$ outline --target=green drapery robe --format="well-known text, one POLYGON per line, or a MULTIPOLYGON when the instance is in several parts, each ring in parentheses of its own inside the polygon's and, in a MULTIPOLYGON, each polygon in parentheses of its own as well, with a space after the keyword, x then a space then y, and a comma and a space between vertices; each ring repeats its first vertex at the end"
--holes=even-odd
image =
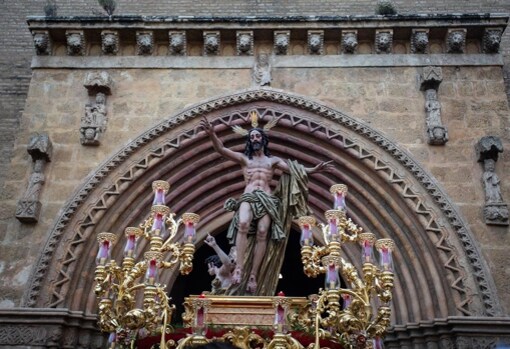
POLYGON ((252 193, 243 194, 238 202, 230 198, 224 205, 227 210, 236 211, 228 230, 227 236, 233 245, 237 236, 239 216, 237 211, 241 202, 249 202, 252 209, 253 219, 248 236, 248 243, 246 253, 236 258, 245 258, 243 276, 240 285, 233 285, 227 293, 233 295, 246 295, 246 287, 250 274, 256 237, 257 220, 267 214, 271 217, 271 226, 268 232, 268 244, 260 268, 257 279, 257 289, 255 296, 275 296, 280 270, 282 266, 291 225, 292 219, 301 216, 307 215, 309 211, 307 204, 308 190, 308 177, 304 167, 295 161, 287 161, 290 170, 289 174, 283 173, 273 195, 257 190, 252 193))

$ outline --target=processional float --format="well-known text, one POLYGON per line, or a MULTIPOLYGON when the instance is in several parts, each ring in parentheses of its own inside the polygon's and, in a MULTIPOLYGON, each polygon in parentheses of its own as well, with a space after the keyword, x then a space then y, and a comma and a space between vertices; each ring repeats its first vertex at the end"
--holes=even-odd
POLYGON ((206 338, 207 312, 212 302, 206 296, 194 297, 190 302, 192 311, 187 323, 192 329, 189 335, 177 343, 164 337, 171 331, 170 320, 175 308, 159 280, 160 273, 164 270, 179 264, 180 273, 187 276, 192 270, 192 263, 195 250, 195 228, 201 217, 193 213, 185 213, 177 220, 165 202, 170 186, 166 181, 155 181, 152 185, 154 197, 149 217, 137 227, 125 228, 125 245, 122 263, 118 265, 111 255, 112 245, 117 241, 117 235, 104 232, 97 235, 99 246, 95 276, 96 285, 95 292, 98 299, 98 324, 101 331, 109 333, 108 348, 134 348, 137 338, 152 335, 160 335, 159 349, 181 348, 216 341, 228 342, 242 349, 256 348, 279 349, 300 349, 305 347, 295 338, 293 328, 313 334, 315 340, 307 347, 315 349, 321 348, 322 339, 342 348, 382 348, 382 339, 390 326, 392 292, 394 279, 392 256, 395 244, 389 239, 376 239, 375 234, 364 232, 347 216, 345 200, 348 187, 342 184, 334 185, 329 189, 334 198, 334 208, 325 212, 325 224, 316 224, 316 219, 311 216, 300 217, 298 221, 301 231, 301 257, 304 273, 311 278, 325 273, 325 287, 307 298, 305 305, 291 311, 291 301, 281 293, 273 298, 274 322, 271 335, 263 336, 247 327, 237 327, 226 329, 223 335, 217 338, 206 338), (360 245, 362 260, 361 272, 343 257, 342 246, 349 243, 360 245), (325 245, 314 246, 313 231, 319 228, 325 245), (147 251, 142 254, 139 247, 141 238, 147 240, 147 251), (374 254, 374 247, 380 256, 377 263, 374 254), (184 225, 184 232, 178 234, 180 225, 184 225))

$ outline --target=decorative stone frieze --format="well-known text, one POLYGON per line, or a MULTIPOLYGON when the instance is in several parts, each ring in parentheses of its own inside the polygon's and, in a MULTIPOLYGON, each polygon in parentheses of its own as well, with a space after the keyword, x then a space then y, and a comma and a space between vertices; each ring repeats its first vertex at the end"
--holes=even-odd
POLYGON ((37 30, 32 32, 34 44, 37 56, 38 55, 50 55, 51 53, 51 38, 48 30, 37 30))
POLYGON ((484 171, 483 173, 482 180, 485 193, 484 220, 487 225, 509 225, 509 214, 508 205, 504 201, 501 193, 500 180, 495 171, 495 167, 499 153, 503 152, 503 146, 500 138, 493 136, 485 136, 479 140, 475 147, 478 157, 478 161, 482 163, 484 171))
POLYGON ((496 29, 485 29, 483 37, 482 45, 482 49, 484 53, 497 53, 499 52, 503 29, 499 28, 494 28, 496 29))
POLYGON ((438 89, 443 77, 441 67, 428 66, 423 69, 421 80, 421 90, 425 91, 426 128, 428 144, 435 145, 444 145, 448 140, 448 132, 446 127, 442 124, 441 115, 441 105, 438 99, 438 89))
POLYGON ((187 43, 186 32, 184 31, 169 31, 169 54, 175 56, 186 56, 187 54, 187 43))
POLYGON ((375 35, 375 50, 377 54, 388 54, 392 52, 393 40, 393 30, 391 29, 377 29, 375 35))
POLYGON ((356 30, 342 30, 341 48, 342 52, 343 53, 352 54, 356 53, 356 52, 358 45, 358 31, 356 30))
POLYGON ((464 28, 457 28, 453 29, 448 29, 446 39, 446 49, 447 53, 464 53, 466 44, 466 36, 467 30, 464 28))
POLYGON ((153 32, 151 31, 137 31, 136 34, 136 54, 139 55, 152 55, 152 54, 154 50, 154 41, 153 32))
POLYGON ((101 33, 101 43, 102 53, 106 55, 115 55, 118 53, 119 49, 119 38, 118 31, 112 30, 103 30, 101 33))
POLYGON ((215 56, 219 54, 220 48, 220 32, 218 31, 204 31, 203 34, 204 43, 203 50, 203 55, 206 56, 215 56))
POLYGON ((429 29, 414 29, 412 30, 411 41, 411 53, 417 53, 424 54, 429 53, 429 29))
POLYGON ((275 55, 285 55, 289 54, 290 38, 290 31, 288 30, 281 30, 277 31, 274 31, 274 47, 273 47, 275 55))
POLYGON ((83 30, 66 30, 66 36, 67 54, 71 56, 81 56, 85 55, 86 42, 85 41, 85 35, 83 30))
POLYGON ((309 30, 308 33, 307 48, 308 46, 308 53, 314 55, 323 55, 324 53, 324 31, 322 30, 309 30))
POLYGON ((253 31, 237 31, 236 34, 236 52, 238 56, 252 56, 253 54, 253 31))
POLYGON ((252 74, 254 85, 259 86, 270 86, 272 77, 271 74, 271 67, 270 56, 267 54, 264 53, 257 55, 255 63, 252 74))
POLYGON ((35 134, 31 136, 27 149, 34 163, 33 167, 33 171, 30 176, 27 188, 23 196, 18 202, 15 215, 18 220, 24 223, 37 223, 42 205, 39 200, 42 189, 45 182, 44 170, 47 162, 51 161, 52 149, 52 144, 47 134, 35 134))

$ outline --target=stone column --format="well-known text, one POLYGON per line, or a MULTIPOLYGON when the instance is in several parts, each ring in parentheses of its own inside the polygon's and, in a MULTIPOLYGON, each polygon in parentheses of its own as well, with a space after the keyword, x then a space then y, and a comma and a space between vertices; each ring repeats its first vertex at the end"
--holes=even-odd
POLYGON ((493 136, 487 136, 480 139, 476 145, 476 149, 478 156, 478 161, 483 164, 484 172, 482 178, 485 194, 484 219, 486 224, 491 225, 509 225, 509 214, 508 205, 503 202, 500 186, 500 180, 495 171, 495 166, 500 152, 503 152, 503 148, 501 140, 497 137, 493 136))
POLYGON ((442 68, 429 66, 423 69, 421 80, 421 90, 425 92, 426 103, 425 101, 427 136, 427 142, 432 145, 444 145, 448 140, 448 132, 446 127, 442 124, 441 115, 441 105, 438 99, 438 90, 439 86, 442 81, 442 68))
POLYGON ((30 139, 27 150, 33 161, 33 171, 30 177, 27 188, 23 196, 18 202, 15 215, 18 220, 24 223, 37 223, 40 214, 41 204, 39 199, 42 188, 45 182, 44 170, 47 162, 50 162, 52 151, 52 144, 47 134, 35 134, 30 139))

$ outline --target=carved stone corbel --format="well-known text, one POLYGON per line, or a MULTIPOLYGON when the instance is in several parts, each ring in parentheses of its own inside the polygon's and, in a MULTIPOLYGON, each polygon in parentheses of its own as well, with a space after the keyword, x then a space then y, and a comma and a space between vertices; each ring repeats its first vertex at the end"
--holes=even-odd
POLYGON ((257 55, 252 73, 254 85, 259 86, 270 86, 272 77, 271 74, 271 68, 270 55, 263 53, 258 55, 257 55))
POLYGON ((153 53, 154 49, 154 43, 153 32, 151 31, 137 31, 136 34, 136 54, 139 55, 150 55, 153 53))
POLYGON ((66 34, 67 54, 71 56, 81 56, 85 55, 85 50, 86 44, 85 39, 85 35, 83 30, 66 30, 66 34))
POLYGON ((115 55, 118 53, 119 47, 119 36, 118 31, 110 30, 103 30, 101 33, 101 41, 102 53, 106 55, 115 55))
POLYGON ((254 44, 253 35, 253 31, 237 31, 236 34, 236 51, 238 56, 252 56, 253 54, 253 48, 254 44))
POLYGON ((485 136, 479 140, 475 147, 478 157, 478 162, 483 163, 484 172, 482 178, 485 194, 484 217, 485 223, 488 225, 509 225, 509 214, 508 205, 503 202, 503 198, 501 193, 500 180, 495 171, 495 167, 499 153, 503 152, 503 146, 501 140, 495 136, 485 136))
POLYGON ((324 53, 324 31, 322 30, 309 30, 308 33, 308 38, 307 43, 308 49, 308 53, 312 55, 323 55, 324 53))
POLYGON ((343 53, 352 54, 356 53, 357 48, 358 44, 358 31, 356 30, 342 30, 342 36, 341 43, 342 51, 343 53))
POLYGON ((444 145, 448 140, 448 132, 446 127, 442 124, 441 113, 441 104, 438 99, 438 89, 443 77, 441 68, 429 66, 423 69, 421 80, 421 90, 425 91, 425 95, 426 103, 425 101, 427 136, 428 144, 435 145, 444 145))
POLYGON ((500 46, 503 30, 502 28, 486 28, 484 34, 482 42, 482 48, 484 53, 499 53, 500 46))
POLYGON ((424 54, 428 53, 429 47, 429 29, 414 29, 412 30, 411 41, 411 53, 415 53, 424 54))
POLYGON ((393 40, 393 30, 391 29, 377 29, 375 35, 375 50, 377 54, 385 53, 388 54, 392 52, 393 40))
POLYGON ((169 54, 175 56, 186 56, 187 54, 187 43, 186 32, 184 31, 169 31, 169 54))
POLYGON ((50 55, 51 53, 52 44, 50 34, 49 36, 49 31, 45 30, 37 30, 32 32, 34 44, 37 56, 38 55, 50 55))
POLYGON ((27 188, 23 196, 18 202, 15 215, 18 220, 24 223, 36 223, 38 220, 42 204, 39 200, 41 191, 45 181, 44 171, 46 163, 51 161, 52 149, 52 144, 47 134, 35 134, 30 138, 27 151, 30 155, 34 164, 32 173, 30 176, 27 188))
POLYGON ((218 31, 204 31, 203 34, 204 43, 203 50, 203 55, 206 56, 215 56, 219 54, 220 48, 220 32, 218 31))
POLYGON ((467 30, 464 28, 458 28, 454 29, 447 29, 446 42, 447 53, 464 53, 466 45, 466 36, 467 30))
POLYGON ((274 34, 274 51, 276 55, 285 55, 289 54, 290 40, 290 31, 286 30, 282 30, 284 31, 275 31, 274 34))
POLYGON ((80 141, 82 145, 96 146, 100 144, 100 139, 102 135, 106 130, 107 123, 108 119, 106 106, 107 96, 111 94, 111 90, 113 83, 112 79, 107 72, 104 71, 100 72, 92 72, 88 74, 85 79, 84 86, 87 88, 89 97, 93 97, 93 102, 90 102, 85 105, 85 115, 81 118, 80 129, 80 141))

